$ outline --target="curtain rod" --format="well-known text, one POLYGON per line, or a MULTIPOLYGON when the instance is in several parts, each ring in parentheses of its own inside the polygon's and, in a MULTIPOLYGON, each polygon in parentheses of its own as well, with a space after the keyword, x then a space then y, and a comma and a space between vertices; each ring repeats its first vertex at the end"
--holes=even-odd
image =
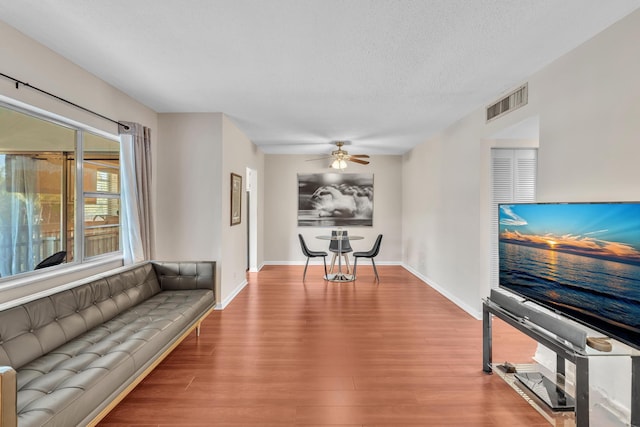
POLYGON ((126 130, 130 130, 129 126, 128 126, 116 120, 114 120, 101 114, 86 108, 63 98, 39 88, 29 84, 29 83, 21 81, 4 73, 0 73, 0 76, 6 78, 15 82, 16 89, 19 89, 19 86, 22 85, 54 98, 65 103, 106 120, 121 126, 126 130))

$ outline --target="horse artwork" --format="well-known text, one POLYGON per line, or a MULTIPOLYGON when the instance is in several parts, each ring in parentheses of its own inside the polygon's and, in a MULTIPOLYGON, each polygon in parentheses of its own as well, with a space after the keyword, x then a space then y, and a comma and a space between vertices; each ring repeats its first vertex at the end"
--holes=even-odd
POLYGON ((299 192, 298 211, 298 226, 372 226, 373 216, 373 174, 324 173, 326 174, 298 174, 298 188, 299 192))

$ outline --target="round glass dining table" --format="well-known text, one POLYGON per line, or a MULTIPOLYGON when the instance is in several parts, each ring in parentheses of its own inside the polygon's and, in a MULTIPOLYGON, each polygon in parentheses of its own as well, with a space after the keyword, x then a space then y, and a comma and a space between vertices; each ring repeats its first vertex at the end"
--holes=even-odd
MULTIPOLYGON (((316 236, 317 239, 324 240, 338 240, 338 254, 342 254, 342 242, 348 240, 360 240, 365 238, 362 236, 352 235, 344 233, 343 235, 339 230, 335 235, 322 235, 316 236)), ((334 282, 349 282, 355 280, 355 275, 342 272, 342 264, 341 262, 342 256, 338 256, 338 272, 334 274, 327 274, 325 277, 326 280, 334 282)))

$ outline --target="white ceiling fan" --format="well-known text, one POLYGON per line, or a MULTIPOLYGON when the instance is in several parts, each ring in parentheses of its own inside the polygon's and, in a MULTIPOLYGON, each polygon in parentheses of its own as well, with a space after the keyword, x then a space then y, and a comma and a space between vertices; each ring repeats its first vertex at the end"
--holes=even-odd
POLYGON ((370 156, 366 154, 350 154, 345 150, 341 148, 345 145, 345 141, 336 141, 335 144, 338 149, 331 152, 330 156, 316 159, 309 159, 312 160, 321 160, 330 159, 331 161, 329 167, 335 169, 342 170, 347 167, 347 162, 352 162, 364 165, 368 165, 369 161, 363 159, 368 159, 370 156))

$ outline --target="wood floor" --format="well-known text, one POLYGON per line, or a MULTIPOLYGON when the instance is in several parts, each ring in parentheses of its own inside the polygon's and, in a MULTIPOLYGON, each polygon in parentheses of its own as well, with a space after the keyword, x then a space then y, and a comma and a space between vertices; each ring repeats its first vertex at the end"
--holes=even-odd
MULTIPOLYGON (((222 311, 216 311, 204 322, 201 337, 190 336, 121 403, 100 423, 101 427, 148 426, 241 426, 249 427, 318 426, 365 427, 416 426, 546 426, 548 422, 497 375, 487 375, 482 372, 481 321, 473 318, 402 268, 395 266, 379 266, 382 283, 374 283, 371 265, 362 264, 357 282, 340 284, 322 281, 321 267, 310 266, 305 285, 301 281, 303 266, 266 266, 260 273, 248 275, 249 285, 222 311)), ((536 347, 533 341, 499 321, 494 320, 494 361, 528 362, 536 347)))

